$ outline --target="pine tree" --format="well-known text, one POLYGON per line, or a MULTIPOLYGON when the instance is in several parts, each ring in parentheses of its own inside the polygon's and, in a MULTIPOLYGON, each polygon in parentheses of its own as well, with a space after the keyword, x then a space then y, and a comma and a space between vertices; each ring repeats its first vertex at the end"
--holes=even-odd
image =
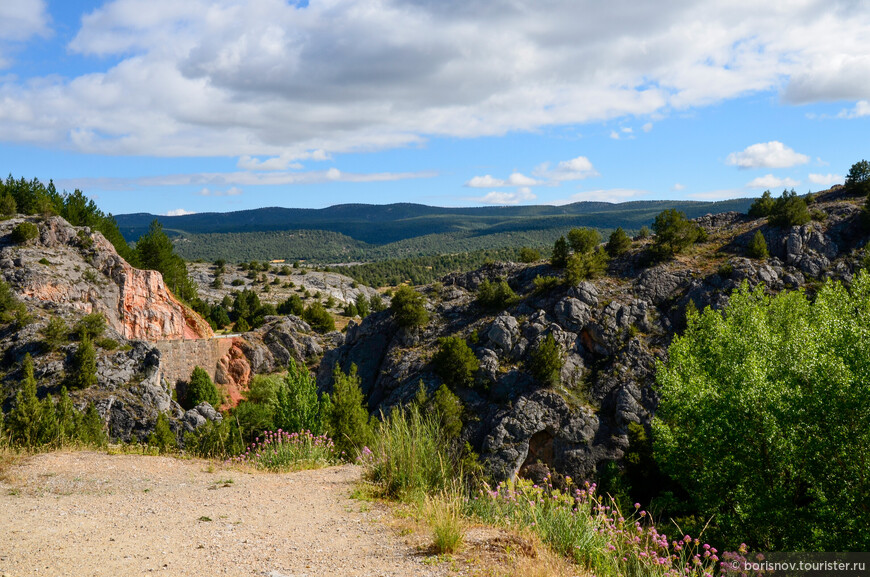
POLYGON ((747 246, 747 254, 750 258, 761 259, 765 259, 769 257, 768 247, 764 236, 759 229, 757 230, 747 246))
POLYGON ((327 432, 333 439, 338 450, 344 453, 347 458, 351 458, 364 446, 370 443, 372 436, 368 411, 365 405, 365 400, 361 389, 356 365, 351 365, 350 372, 346 375, 336 366, 333 376, 334 380, 333 391, 331 395, 325 395, 328 399, 325 404, 324 418, 327 432))
POLYGON ((90 339, 85 333, 73 357, 73 370, 71 386, 76 389, 83 389, 97 384, 96 363, 96 352, 90 339))
POLYGON ((564 268, 567 264, 569 252, 568 243, 563 235, 555 241, 551 258, 551 265, 557 268, 564 268))

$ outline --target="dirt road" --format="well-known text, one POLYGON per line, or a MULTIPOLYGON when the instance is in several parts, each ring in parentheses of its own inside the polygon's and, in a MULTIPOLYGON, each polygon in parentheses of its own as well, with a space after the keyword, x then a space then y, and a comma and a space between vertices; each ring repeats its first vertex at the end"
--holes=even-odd
POLYGON ((127 577, 160 573, 169 576, 253 575, 270 577, 337 576, 432 576, 445 574, 446 568, 425 564, 426 558, 398 539, 380 518, 389 514, 378 506, 348 498, 360 471, 352 465, 287 474, 251 473, 210 465, 206 461, 83 452, 63 452, 38 455, 8 467, 0 484, 0 574, 15 577, 27 575, 127 577))

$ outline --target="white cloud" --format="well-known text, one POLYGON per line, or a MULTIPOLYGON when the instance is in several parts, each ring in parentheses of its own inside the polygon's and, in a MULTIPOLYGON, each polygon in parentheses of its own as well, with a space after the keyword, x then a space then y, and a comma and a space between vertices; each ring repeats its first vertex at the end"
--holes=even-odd
POLYGON ((790 178, 780 178, 770 174, 768 174, 762 177, 757 177, 745 185, 750 188, 767 189, 783 187, 787 188, 796 186, 800 184, 800 182, 790 178))
MULTIPOLYGON (((870 101, 870 63, 865 32, 870 28, 870 5, 852 0, 804 0, 750 5, 729 0, 637 4, 627 13, 623 4, 552 0, 545 10, 510 0, 468 3, 409 0, 323 0, 301 8, 285 0, 110 0, 86 15, 68 50, 90 57, 102 69, 71 77, 7 78, 0 82, 0 133, 5 141, 62 147, 85 153, 173 156, 247 156, 250 170, 284 170, 313 150, 331 154, 415 145, 432 136, 472 137, 657 114, 709 104, 759 91, 776 90, 786 102, 870 101)), ((25 12, 11 27, 3 16, 5 33, 32 35, 47 31, 44 0, 0 2, 0 8, 25 12)))
POLYGON ((527 187, 521 187, 514 192, 492 191, 482 197, 474 197, 465 199, 474 202, 480 202, 485 204, 502 205, 513 205, 534 200, 538 197, 527 187))
POLYGON ((615 130, 611 130, 609 137, 612 139, 617 140, 621 139, 620 138, 620 134, 615 130))
POLYGON ((617 188, 615 189, 603 189, 579 192, 574 194, 566 199, 558 199, 547 203, 559 206, 579 202, 587 201, 619 203, 649 194, 648 191, 636 189, 627 189, 617 188))
POLYGON ((809 162, 810 158, 793 150, 779 141, 772 141, 765 143, 758 143, 750 146, 740 152, 731 153, 726 160, 727 164, 733 165, 742 168, 785 168, 809 162))
POLYGON ((743 189, 720 189, 722 190, 703 191, 705 192, 692 193, 685 195, 690 199, 702 201, 715 201, 747 197, 747 192, 743 189))
POLYGON ((580 180, 592 177, 599 176, 599 174, 586 156, 579 156, 573 159, 559 162, 555 168, 551 170, 548 163, 544 163, 536 168, 535 174, 557 182, 564 181, 580 180))
POLYGON ((473 188, 493 188, 511 186, 532 186, 540 184, 537 180, 526 176, 518 172, 514 172, 506 180, 495 178, 490 175, 478 176, 474 177, 464 184, 465 186, 473 188))
POLYGON ((649 133, 653 128, 653 124, 649 122, 642 126, 642 129, 645 133, 649 133))
POLYGON ((671 188, 672 191, 681 191, 685 189, 684 185, 680 183, 675 183, 671 188))
POLYGON ((50 18, 48 14, 44 0, 15 1, 11 0, 0 2, 0 48, 0 69, 7 67, 11 64, 10 57, 6 54, 13 50, 12 44, 26 41, 35 36, 48 37, 51 33, 49 25, 50 18))
POLYGON ((162 215, 164 216, 182 216, 186 215, 197 214, 195 212, 187 210, 183 208, 179 208, 171 210, 162 215))
POLYGON ((808 179, 811 183, 823 186, 829 186, 844 182, 844 177, 840 175, 831 173, 827 174, 821 174, 809 173, 808 179))
POLYGON ((526 176, 518 172, 513 172, 509 177, 507 181, 509 185, 516 186, 533 186, 539 183, 535 179, 526 176))
POLYGON ((857 102, 855 106, 851 109, 843 110, 838 114, 838 118, 850 118, 848 119, 870 116, 870 101, 866 100, 862 100, 857 102))
POLYGON ((231 187, 227 189, 223 190, 214 190, 204 187, 197 194, 201 196, 221 197, 222 196, 234 196, 241 195, 243 192, 241 188, 235 187, 231 187))

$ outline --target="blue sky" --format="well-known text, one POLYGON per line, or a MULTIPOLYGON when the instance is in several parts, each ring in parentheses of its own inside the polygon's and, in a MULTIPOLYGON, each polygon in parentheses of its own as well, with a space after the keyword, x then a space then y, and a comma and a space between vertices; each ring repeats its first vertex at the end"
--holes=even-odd
POLYGON ((762 4, 748 0, 670 0, 659 2, 548 0, 534 3, 511 0, 312 0, 300 3, 283 0, 31 0, 0 5, 0 171, 54 182, 64 190, 82 189, 106 211, 174 214, 274 206, 319 207, 348 202, 415 202, 445 206, 497 204, 557 204, 582 200, 717 199, 758 195, 765 189, 821 190, 842 180, 852 162, 870 156, 870 4, 850 1, 794 0, 762 4))

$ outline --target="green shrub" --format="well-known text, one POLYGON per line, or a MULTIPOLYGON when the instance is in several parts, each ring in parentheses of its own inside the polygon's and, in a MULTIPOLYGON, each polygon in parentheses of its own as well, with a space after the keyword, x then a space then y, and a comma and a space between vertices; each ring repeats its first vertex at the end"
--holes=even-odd
POLYGON ((47 258, 43 257, 38 262, 43 265, 48 266, 49 266, 52 264, 47 258))
POLYGON ((421 379, 419 390, 414 401, 426 415, 434 413, 438 416, 440 431, 443 437, 450 442, 457 440, 463 427, 462 415, 463 411, 463 405, 459 398, 443 383, 431 398, 426 393, 425 387, 421 379))
POLYGON ((372 312, 380 312, 387 309, 387 307, 381 295, 379 294, 375 294, 370 297, 370 307, 372 312))
POLYGON ((401 286, 396 291, 391 300, 390 309, 397 324, 402 327, 418 327, 425 326, 429 321, 429 315, 425 308, 425 299, 422 295, 410 287, 406 286, 401 286))
POLYGON ((802 198, 792 189, 791 191, 784 190, 781 196, 775 202, 769 217, 769 221, 771 225, 781 227, 787 227, 803 225, 810 222, 811 218, 806 201, 802 198))
POLYGON ((716 519, 707 532, 731 548, 744 541, 759 550, 862 551, 870 548, 870 509, 863 507, 870 489, 867 465, 870 461, 870 412, 867 371, 870 361, 870 274, 861 270, 848 290, 839 283, 827 282, 811 302, 802 291, 784 291, 771 298, 761 286, 750 290, 745 282, 722 312, 708 308, 702 313, 689 313, 684 335, 675 337, 668 350, 667 361, 656 366, 659 404, 653 427, 653 444, 656 463, 685 489, 698 518, 716 519))
POLYGON ((631 239, 620 226, 612 232, 605 248, 609 256, 613 258, 619 257, 627 252, 631 246, 631 239))
POLYGON ((73 332, 80 340, 86 337, 92 340, 100 337, 107 328, 107 323, 105 318, 102 313, 96 312, 85 315, 73 327, 73 332))
POLYGON ((60 316, 53 316, 42 330, 44 348, 50 351, 56 350, 68 342, 69 338, 69 329, 65 321, 60 316))
POLYGON ((644 225, 645 226, 642 226, 638 233, 637 238, 640 240, 644 240, 650 237, 651 236, 651 232, 648 226, 644 225))
POLYGON ((766 241, 764 236, 759 229, 757 230, 750 241, 747 247, 747 254, 750 258, 759 259, 765 259, 769 257, 769 253, 766 241))
POLYGON ((531 263, 539 261, 541 258, 541 253, 536 249, 531 248, 527 247, 522 247, 518 254, 518 258, 520 262, 525 263, 531 263))
POLYGON ((120 344, 117 340, 110 338, 100 338, 95 341, 96 345, 104 350, 113 351, 119 348, 120 344))
POLYGON ((291 358, 287 374, 276 390, 275 412, 274 421, 275 426, 285 431, 293 432, 308 431, 316 435, 322 434, 323 430, 322 406, 319 398, 316 381, 305 367, 299 367, 291 358))
POLYGON ((237 421, 233 418, 225 418, 219 423, 209 421, 194 432, 185 432, 184 437, 184 448, 186 452, 204 458, 212 458, 225 460, 240 454, 246 447, 237 421))
POLYGON ((528 369, 537 382, 549 386, 555 386, 559 384, 561 380, 561 372, 563 361, 561 348, 555 340, 552 334, 548 334, 529 355, 528 365, 528 369))
POLYGON ((207 402, 213 407, 217 408, 221 404, 220 394, 208 373, 203 368, 196 366, 193 370, 180 403, 187 410, 191 409, 203 402, 207 402))
POLYGON ((502 310, 516 302, 517 296, 515 293, 504 279, 500 279, 494 282, 490 282, 489 279, 485 279, 479 286, 477 292, 477 301, 483 308, 491 310, 502 310))
POLYGON ((156 421, 154 430, 148 438, 148 445, 157 448, 161 455, 176 449, 178 445, 176 436, 170 428, 168 416, 164 413, 160 413, 156 421))
POLYGON ((314 302, 304 309, 302 317, 314 330, 320 333, 325 333, 335 330, 335 322, 333 317, 320 302, 314 302))
POLYGON ((576 253, 569 257, 565 272, 565 279, 568 284, 573 286, 584 280, 588 280, 596 278, 602 275, 606 272, 609 261, 608 255, 604 248, 600 247, 593 252, 581 253, 576 253))
POLYGON ((370 302, 365 293, 360 293, 357 298, 355 302, 355 306, 358 314, 361 318, 365 318, 371 311, 371 306, 370 302))
POLYGON ((372 431, 369 422, 369 415, 361 388, 356 365, 352 365, 350 371, 346 375, 336 366, 333 376, 333 392, 329 395, 324 395, 323 414, 324 427, 327 433, 334 441, 341 454, 348 459, 353 459, 361 449, 371 443, 372 437, 372 431))
POLYGON ((701 228, 687 219, 683 212, 672 209, 668 209, 659 214, 656 218, 652 228, 657 234, 652 248, 654 256, 660 259, 671 258, 699 240, 701 236, 701 228))
POLYGON ((16 214, 17 210, 17 205, 15 200, 13 196, 7 193, 0 197, 0 215, 7 218, 12 216, 16 214))
POLYGON ((551 266, 558 268, 563 268, 567 265, 569 253, 569 246, 564 236, 560 236, 560 238, 555 241, 551 257, 551 266))
POLYGON ((567 239, 570 246, 575 254, 584 254, 592 252, 601 241, 601 235, 597 230, 588 228, 573 228, 568 232, 567 239))
POLYGON ((861 160, 852 165, 845 180, 845 186, 850 193, 856 195, 862 195, 866 196, 870 195, 870 163, 866 160, 861 160))
POLYGON ((22 222, 14 227, 11 233, 11 240, 17 244, 22 244, 39 237, 39 232, 38 228, 35 224, 28 222, 22 222))
POLYGON ((561 280, 559 277, 551 276, 544 277, 537 275, 533 280, 534 290, 533 288, 535 294, 541 294, 553 289, 561 284, 561 280))
POLYGON ((453 386, 471 386, 474 381, 474 375, 480 365, 478 360, 464 339, 458 336, 451 336, 439 338, 439 347, 433 358, 434 370, 446 384, 453 386))
POLYGON ((769 190, 765 190, 761 197, 755 200, 748 211, 748 215, 755 218, 761 218, 770 216, 774 208, 775 202, 769 190))
POLYGON ((260 469, 276 472, 294 471, 324 467, 335 464, 340 460, 334 442, 325 435, 315 435, 309 431, 291 432, 280 431, 267 431, 263 433, 263 438, 259 439, 240 455, 231 459, 232 463, 247 465, 260 469))
POLYGON ((96 363, 96 352, 90 338, 86 334, 81 340, 72 358, 72 362, 71 387, 75 389, 83 389, 97 384, 96 363))

